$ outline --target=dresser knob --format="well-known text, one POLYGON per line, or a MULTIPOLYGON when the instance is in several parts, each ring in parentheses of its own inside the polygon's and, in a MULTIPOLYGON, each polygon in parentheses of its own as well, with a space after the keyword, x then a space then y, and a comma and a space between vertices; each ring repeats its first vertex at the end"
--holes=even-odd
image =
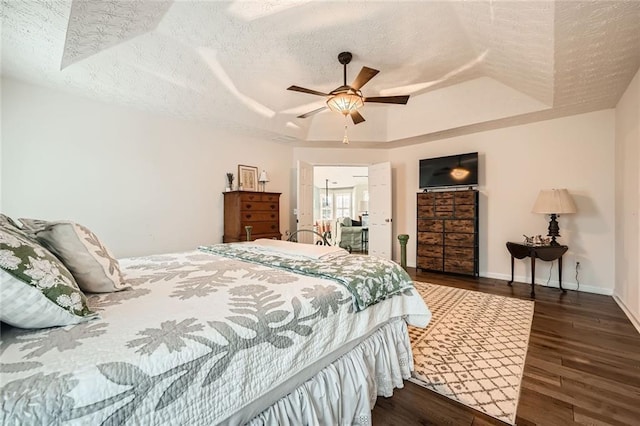
POLYGON ((248 214, 244 216, 248 219, 249 219, 253 216, 250 214, 248 214))
POLYGON ((250 209, 252 205, 250 204, 246 204, 246 208, 249 209, 250 209))

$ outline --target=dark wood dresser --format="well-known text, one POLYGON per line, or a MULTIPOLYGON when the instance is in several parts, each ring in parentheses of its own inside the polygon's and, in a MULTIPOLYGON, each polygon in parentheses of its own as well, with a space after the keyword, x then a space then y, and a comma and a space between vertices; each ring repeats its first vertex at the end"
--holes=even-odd
POLYGON ((479 276, 478 248, 478 190, 453 190, 451 191, 417 193, 417 267, 424 270, 444 272, 479 276))
POLYGON ((281 193, 243 191, 224 192, 224 231, 223 242, 231 242, 246 241, 246 233, 245 226, 252 226, 251 240, 262 238, 270 238, 281 239, 279 220, 279 199, 281 193))

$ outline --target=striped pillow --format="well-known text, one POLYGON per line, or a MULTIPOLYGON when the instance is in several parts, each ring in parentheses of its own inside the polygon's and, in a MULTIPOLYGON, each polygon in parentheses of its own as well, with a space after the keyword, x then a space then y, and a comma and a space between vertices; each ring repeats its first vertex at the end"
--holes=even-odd
POLYGON ((42 328, 75 324, 97 317, 87 306, 86 299, 68 270, 54 255, 25 236, 19 231, 0 225, 0 320, 14 326, 24 328, 42 328))

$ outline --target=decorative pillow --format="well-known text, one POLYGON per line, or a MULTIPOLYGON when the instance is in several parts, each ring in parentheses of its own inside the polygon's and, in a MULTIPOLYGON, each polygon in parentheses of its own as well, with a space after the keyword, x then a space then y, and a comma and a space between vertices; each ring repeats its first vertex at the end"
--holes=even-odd
POLYGON ((1 213, 0 214, 0 226, 2 226, 7 227, 11 229, 15 228, 15 229, 19 230, 21 229, 19 225, 11 218, 1 213))
POLYGON ((96 235, 84 226, 68 221, 50 222, 39 220, 21 218, 20 220, 29 231, 33 233, 41 244, 57 256, 70 271, 82 290, 87 292, 102 293, 113 292, 128 289, 130 285, 125 284, 118 261, 96 235))
POLYGON ((75 324, 97 317, 87 306, 85 297, 78 287, 70 272, 53 254, 21 234, 6 226, 0 226, 0 298, 0 320, 14 326, 24 328, 42 328, 75 324))
POLYGON ((360 221, 352 220, 352 226, 354 227, 358 227, 362 226, 362 222, 360 221))
POLYGON ((350 217, 345 217, 342 222, 343 226, 347 227, 351 227, 352 225, 352 221, 350 217))

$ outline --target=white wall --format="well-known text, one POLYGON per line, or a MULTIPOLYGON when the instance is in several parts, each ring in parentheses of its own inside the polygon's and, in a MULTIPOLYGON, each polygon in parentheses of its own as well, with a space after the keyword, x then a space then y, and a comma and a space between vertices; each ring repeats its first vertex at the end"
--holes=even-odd
POLYGON ((118 257, 192 249, 199 245, 221 242, 223 233, 223 195, 226 171, 237 175, 237 164, 253 165, 266 170, 271 180, 267 185, 267 191, 281 192, 281 230, 289 229, 289 170, 287 165, 291 164, 291 148, 271 141, 242 136, 240 132, 112 106, 59 92, 5 79, 2 83, 2 212, 11 216, 72 220, 86 225, 99 235, 118 257))
POLYGON ((616 260, 615 298, 640 331, 640 169, 640 72, 639 70, 616 107, 615 135, 616 134, 616 260))
MULTIPOLYGON (((410 235, 408 247, 408 264, 415 267, 416 253, 416 193, 418 189, 418 159, 478 151, 480 156, 480 275, 502 279, 510 278, 510 258, 505 246, 506 241, 522 241, 522 234, 547 234, 548 217, 530 212, 540 188, 568 188, 577 205, 578 214, 559 217, 561 243, 569 245, 569 251, 564 258, 563 285, 571 289, 576 289, 575 260, 580 261, 579 282, 582 290, 612 295, 614 284, 615 250, 614 227, 614 110, 605 110, 592 113, 473 134, 394 149, 388 155, 394 169, 394 236, 403 232, 410 235)), ((516 281, 530 282, 530 262, 516 261, 516 281)), ((551 263, 539 262, 536 269, 536 282, 547 283, 551 263)), ((549 285, 557 285, 557 266, 554 267, 549 285)))

